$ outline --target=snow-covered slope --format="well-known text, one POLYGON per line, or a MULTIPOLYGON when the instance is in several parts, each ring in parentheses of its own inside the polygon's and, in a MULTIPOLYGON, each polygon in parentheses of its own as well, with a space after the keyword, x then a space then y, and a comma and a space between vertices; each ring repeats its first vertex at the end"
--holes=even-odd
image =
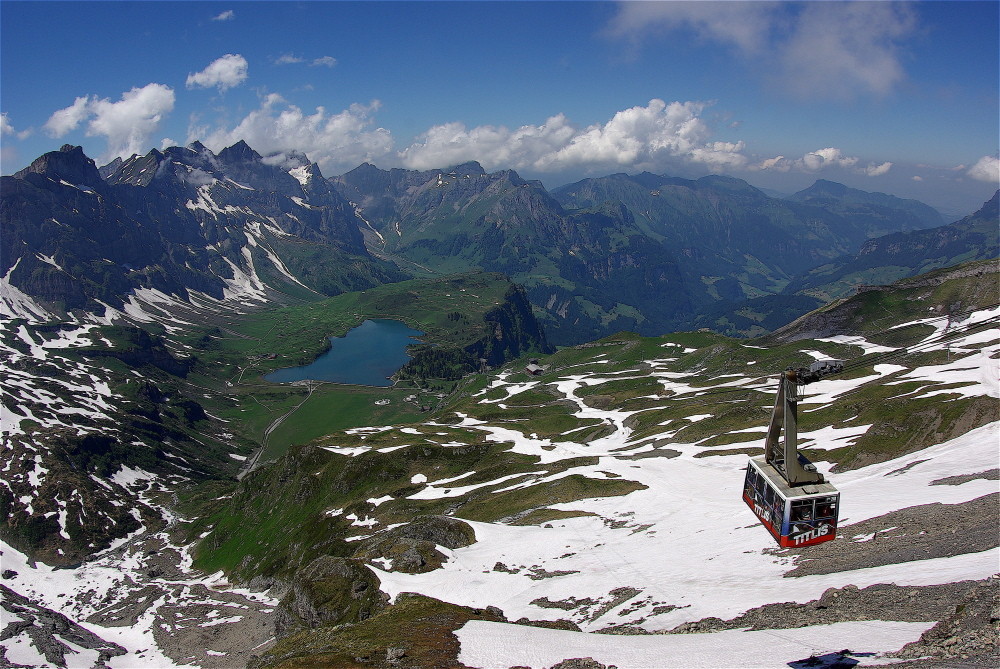
MULTIPOLYGON (((942 557, 791 578, 785 574, 811 554, 779 551, 740 498, 745 454, 707 457, 704 446, 670 439, 668 456, 633 459, 636 454, 656 454, 646 441, 632 439, 622 420, 632 413, 581 406, 578 417, 592 417, 616 427, 612 435, 584 444, 535 438, 516 429, 492 427, 467 418, 463 422, 513 445, 511 450, 537 456, 542 464, 560 457, 597 456, 597 463, 563 470, 595 479, 611 477, 637 481, 646 487, 626 496, 581 500, 549 507, 589 514, 530 527, 474 522, 477 543, 451 552, 443 568, 422 574, 391 573, 375 568, 387 593, 417 592, 472 607, 498 606, 509 619, 573 620, 584 632, 624 625, 657 632, 711 616, 726 619, 771 602, 817 600, 827 589, 888 583, 904 586, 922 586, 987 578, 998 571, 1000 552, 996 547, 942 557)), ((717 667, 773 666, 846 648, 883 653, 915 640, 929 625, 891 621, 764 633, 725 632, 705 638, 624 636, 604 637, 478 621, 461 630, 462 661, 471 666, 548 666, 564 658, 587 656, 622 667, 693 666, 717 667)), ((896 529, 877 519, 897 510, 934 504, 960 505, 997 492, 996 474, 1000 424, 993 422, 929 448, 831 477, 842 493, 840 539, 843 544, 871 543, 873 535, 896 529), (853 526, 875 519, 861 535, 853 526), (943 485, 939 482, 958 476, 969 480, 943 485)), ((999 333, 995 328, 952 341, 953 361, 909 370, 902 366, 877 365, 874 371, 895 376, 885 384, 919 381, 922 387, 911 394, 997 397, 999 333)), ((810 387, 804 403, 829 403, 873 380, 867 376, 845 381, 822 381, 810 387)), ((817 448, 833 448, 838 441, 855 439, 867 429, 809 428, 805 413, 803 440, 815 439, 817 448)), ((568 401, 581 402, 573 392, 583 384, 599 384, 613 378, 573 374, 544 380, 568 401)), ((540 382, 497 381, 492 386, 512 397, 540 382)), ((545 475, 510 481, 498 491, 540 483, 545 475)), ((1000 311, 972 313, 967 323, 997 316, 1000 311)), ((676 381, 653 370, 648 374, 662 379, 678 393, 676 381)), ((756 378, 728 379, 726 383, 753 386, 756 378)))
MULTIPOLYGON (((586 657, 623 667, 786 667, 819 655, 868 666, 893 661, 880 656, 917 640, 948 612, 925 604, 943 587, 955 596, 998 572, 1000 538, 996 535, 1000 425, 997 415, 1000 307, 992 306, 953 318, 935 317, 899 324, 891 339, 856 335, 757 348, 706 335, 675 335, 651 340, 625 336, 563 351, 545 360, 541 377, 510 368, 454 406, 450 413, 423 425, 355 431, 330 437, 297 456, 318 485, 304 498, 328 518, 348 518, 330 532, 344 532, 394 601, 409 591, 479 611, 495 606, 510 623, 473 619, 455 632, 462 646, 457 660, 474 667, 551 666, 563 658, 586 657), (847 372, 808 386, 800 408, 800 443, 843 494, 838 539, 819 547, 780 550, 740 498, 747 455, 760 452, 780 364, 805 364, 819 356, 848 359, 847 372), (416 570, 387 552, 375 558, 371 551, 404 521, 401 509, 465 518, 477 540, 466 547, 435 546, 445 564, 416 570), (410 483, 387 482, 350 505, 328 490, 347 457, 366 471, 392 458, 410 483), (807 604, 805 613, 763 619, 752 632, 733 620, 778 602, 807 604), (849 610, 815 602, 860 589, 862 606, 849 610), (465 471, 446 466, 448 461, 485 448, 484 455, 465 471), (886 587, 905 601, 880 607, 886 587), (719 630, 693 636, 669 632, 719 630), (907 433, 907 423, 927 426, 907 433)), ((302 654, 322 653, 337 641, 318 636, 308 651, 280 643, 270 656, 273 667, 302 654)), ((302 488, 287 493, 303 500, 302 488)))
MULTIPOLYGON (((199 539, 197 546, 180 546, 180 535, 151 526, 81 566, 53 571, 4 546, 4 585, 126 650, 108 666, 237 666, 263 652, 259 666, 294 666, 298 660, 332 664, 336 652, 371 658, 372 666, 550 667, 565 658, 586 657, 621 668, 871 666, 898 661, 888 654, 931 634, 930 629, 957 610, 967 589, 997 594, 998 535, 1000 309, 995 300, 942 313, 922 307, 939 305, 939 295, 927 293, 927 303, 906 306, 911 315, 873 332, 841 332, 815 340, 739 342, 708 333, 686 333, 646 339, 627 333, 540 358, 541 375, 530 375, 521 363, 485 377, 469 377, 441 411, 418 423, 352 429, 328 435, 251 474, 206 505, 204 518, 177 519, 165 506, 171 482, 134 466, 122 467, 111 479, 161 516, 165 529, 185 527, 199 539), (779 549, 740 498, 747 455, 760 453, 779 370, 825 357, 845 359, 845 372, 805 387, 799 415, 800 444, 843 494, 837 540, 806 549, 779 549), (275 612, 291 610, 308 587, 279 601, 283 588, 319 557, 373 573, 391 605, 329 628, 322 625, 324 600, 295 606, 316 627, 269 644, 275 612), (268 595, 237 590, 195 568, 212 562, 231 565, 229 578, 276 588, 268 595), (409 600, 403 593, 420 593, 463 615, 428 614, 398 621, 409 600), (454 528, 469 527, 468 540, 455 540, 454 528)), ((72 351, 105 330, 76 325, 50 332, 13 328, 5 342, 11 354, 60 361, 66 375, 98 373, 70 365, 72 351)), ((21 633, 1 642, 9 657, 36 664, 42 649, 21 633)), ((40 410, 46 388, 25 380, 16 400, 44 420, 59 420, 40 410)), ((983 643, 959 630, 941 651, 989 657, 983 643)), ((80 410, 122 399, 83 394, 80 410)), ((348 582, 346 593, 315 592, 333 602, 362 593, 348 582)), ((6 610, 5 625, 35 614, 6 610)), ((63 522, 58 504, 51 509, 51 522, 63 522)))

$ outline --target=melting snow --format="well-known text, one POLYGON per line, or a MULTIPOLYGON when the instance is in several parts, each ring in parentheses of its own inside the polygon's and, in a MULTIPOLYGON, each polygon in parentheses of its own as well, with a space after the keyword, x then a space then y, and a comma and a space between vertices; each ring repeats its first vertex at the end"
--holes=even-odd
MULTIPOLYGON (((893 651, 918 638, 930 625, 926 623, 873 621, 849 622, 790 629, 754 631, 733 630, 709 634, 638 636, 599 635, 484 621, 471 621, 456 632, 462 647, 458 660, 465 665, 479 667, 504 667, 515 666, 550 667, 567 658, 590 657, 604 664, 613 664, 620 669, 648 669, 652 667, 682 667, 686 669, 753 668, 787 669, 790 663, 850 648, 857 653, 875 653, 893 651)), ((865 657, 865 665, 872 662, 865 657)))
MULTIPOLYGON (((487 432, 489 441, 510 443, 510 451, 538 457, 539 465, 585 454, 597 457, 597 464, 571 468, 541 479, 548 480, 573 474, 635 481, 647 487, 622 497, 591 498, 547 507, 586 515, 550 521, 540 527, 471 522, 478 542, 451 552, 443 568, 423 574, 403 574, 373 567, 390 597, 411 591, 472 607, 499 606, 509 619, 551 620, 569 616, 587 632, 615 624, 634 624, 650 630, 669 629, 681 623, 710 616, 729 618, 770 602, 816 600, 827 588, 884 583, 921 586, 989 577, 996 571, 1000 549, 823 575, 785 578, 792 560, 774 552, 772 540, 740 498, 746 456, 732 455, 698 458, 703 449, 696 444, 669 442, 678 457, 626 460, 615 456, 639 450, 623 423, 630 413, 586 408, 573 392, 596 379, 570 376, 549 383, 581 407, 576 416, 596 419, 615 428, 612 435, 587 444, 553 441, 460 415, 459 426, 487 432), (538 580, 525 568, 493 571, 497 563, 532 566, 555 575, 538 580), (639 593, 621 602, 613 595, 619 588, 639 593)), ((759 632, 733 631, 698 635, 630 636, 595 635, 476 621, 460 629, 461 661, 472 666, 548 666, 564 658, 588 656, 623 667, 662 666, 664 656, 675 666, 788 666, 789 662, 846 648, 875 653, 894 650, 915 639, 933 623, 863 622, 759 632)), ((956 486, 930 485, 937 479, 996 468, 1000 423, 988 424, 949 441, 899 458, 830 477, 842 493, 842 540, 850 541, 850 525, 906 507, 932 503, 959 504, 996 492, 996 482, 978 478, 956 486)), ((1000 344, 955 362, 911 371, 903 378, 961 384, 963 393, 996 397, 998 383, 994 355, 1000 344)), ((827 379, 810 386, 809 404, 824 404, 867 383, 907 369, 898 365, 879 364, 873 375, 851 379, 827 379)), ((850 444, 869 429, 871 425, 824 426, 800 435, 810 448, 828 449, 850 444)), ((479 486, 446 487, 458 477, 427 483, 426 475, 416 474, 410 481, 428 484, 414 498, 437 498, 466 492, 479 486)), ((752 379, 736 378, 708 389, 683 385, 682 376, 653 371, 681 392, 696 394, 724 386, 754 388, 752 379)), ((509 384, 503 376, 484 391, 523 392, 525 384, 509 384)), ((515 480, 506 490, 540 482, 515 480)), ((828 472, 831 464, 817 461, 819 471, 828 472)), ((495 485, 520 473, 478 485, 495 485)), ((711 416, 696 414, 687 420, 707 420, 711 416)), ((764 426, 741 431, 762 434, 764 426)), ((865 658, 866 665, 884 660, 865 658)))

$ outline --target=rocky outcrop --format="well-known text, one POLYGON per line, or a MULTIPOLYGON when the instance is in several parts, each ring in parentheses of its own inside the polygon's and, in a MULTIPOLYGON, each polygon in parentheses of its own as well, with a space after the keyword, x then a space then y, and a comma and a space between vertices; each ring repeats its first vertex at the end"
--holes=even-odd
POLYGON ((41 175, 58 181, 61 180, 76 186, 85 186, 95 189, 100 189, 105 185, 95 162, 84 154, 82 147, 67 144, 62 146, 58 152, 49 152, 33 161, 30 166, 16 173, 14 177, 18 179, 25 179, 31 174, 41 175))
POLYGON ((466 351, 478 358, 486 359, 489 365, 497 366, 508 360, 516 358, 531 351, 549 353, 553 351, 547 342, 545 334, 535 319, 531 306, 524 288, 513 284, 507 291, 504 302, 484 315, 487 333, 485 337, 474 345, 466 347, 466 351))
POLYGON ((398 594, 393 605, 358 623, 304 630, 290 637, 279 638, 274 646, 248 664, 249 669, 304 667, 365 667, 373 669, 428 669, 434 667, 464 667, 459 661, 460 643, 455 632, 471 620, 506 622, 502 612, 494 607, 482 609, 459 606, 414 593, 398 594))
POLYGON ((906 645, 895 656, 901 658, 930 658, 954 661, 967 661, 974 658, 982 662, 973 666, 1000 666, 1000 575, 976 583, 965 592, 952 613, 922 634, 919 640, 906 645))
MULTIPOLYGON (((6 624, 0 632, 0 639, 6 639, 22 635, 27 637, 34 648, 50 667, 67 667, 69 658, 74 666, 80 666, 78 658, 71 657, 81 653, 80 649, 96 652, 97 656, 93 667, 103 669, 110 658, 126 654, 126 649, 114 643, 105 640, 74 622, 62 614, 34 603, 6 586, 0 585, 1 605, 4 612, 3 619, 6 624)), ((0 666, 21 666, 12 664, 9 659, 0 656, 0 666)))
POLYGON ((856 295, 833 302, 821 309, 811 312, 772 332, 769 338, 779 342, 790 342, 804 339, 828 337, 846 332, 863 333, 871 328, 871 315, 865 311, 868 299, 867 293, 900 293, 905 297, 911 297, 903 291, 912 291, 912 295, 917 296, 918 292, 928 294, 950 283, 954 286, 948 290, 948 303, 929 303, 930 316, 959 315, 972 306, 993 303, 997 282, 998 260, 975 261, 901 280, 882 286, 862 286, 856 295))
POLYGON ((381 562, 379 566, 406 573, 423 573, 439 568, 448 558, 437 550, 437 546, 454 549, 470 545, 476 541, 474 528, 460 520, 444 516, 425 516, 405 525, 382 533, 364 542, 360 549, 355 553, 355 557, 371 562, 381 562))
POLYGON ((292 581, 291 588, 282 601, 276 615, 276 633, 279 638, 306 629, 360 622, 367 619, 388 605, 388 597, 379 590, 380 581, 361 561, 329 556, 321 556, 297 572, 292 581))
POLYGON ((977 582, 966 582, 929 586, 899 586, 892 584, 877 584, 861 589, 853 585, 827 589, 820 598, 804 603, 787 602, 767 604, 747 611, 735 618, 724 620, 714 617, 685 623, 659 634, 701 634, 733 629, 767 630, 796 628, 850 621, 877 620, 918 621, 935 621, 955 610, 956 604, 968 589, 992 583, 995 588, 995 578, 977 582))

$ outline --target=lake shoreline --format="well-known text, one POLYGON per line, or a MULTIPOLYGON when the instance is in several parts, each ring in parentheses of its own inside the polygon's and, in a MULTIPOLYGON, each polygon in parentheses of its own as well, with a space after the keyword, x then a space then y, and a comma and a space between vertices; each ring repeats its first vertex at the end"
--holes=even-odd
POLYGON ((421 341, 417 338, 427 333, 411 328, 401 320, 380 318, 376 319, 367 319, 340 337, 328 336, 329 347, 312 362, 306 365, 278 369, 263 376, 264 380, 274 383, 289 384, 304 381, 314 381, 373 387, 391 387, 395 385, 393 375, 411 359, 406 348, 421 341))

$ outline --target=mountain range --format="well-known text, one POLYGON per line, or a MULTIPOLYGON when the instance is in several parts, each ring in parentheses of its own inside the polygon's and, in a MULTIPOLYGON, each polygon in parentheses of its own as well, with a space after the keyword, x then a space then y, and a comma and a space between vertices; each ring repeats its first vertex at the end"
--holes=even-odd
POLYGON ((8 283, 53 313, 119 310, 143 291, 156 291, 184 302, 265 303, 279 292, 310 297, 365 288, 405 278, 399 271, 367 254, 353 211, 324 180, 315 166, 306 164, 290 171, 266 164, 243 142, 213 154, 199 144, 136 156, 105 171, 106 179, 79 147, 64 146, 60 151, 46 154, 12 177, 2 177, 3 272, 8 283))
POLYGON ((856 666, 874 656, 995 665, 997 416, 997 196, 959 222, 947 223, 927 205, 824 181, 789 197, 775 197, 734 178, 616 174, 549 190, 508 170, 488 173, 476 162, 425 172, 362 166, 329 179, 302 153, 263 156, 241 141, 216 153, 196 142, 98 166, 78 147, 64 146, 0 182, 0 408, 0 541, 1 664, 20 666, 380 667, 473 666, 587 667, 712 663, 717 666, 856 666), (739 497, 747 455, 759 453, 777 371, 827 358, 845 360, 845 374, 810 385, 802 400, 800 444, 844 495, 838 540, 807 550, 778 550, 739 497), (311 361, 359 322, 395 318, 424 333, 390 388, 319 382, 269 383, 266 373, 311 361))
POLYGON ((175 323, 162 337, 130 325, 4 322, 0 350, 7 362, 0 487, 4 661, 16 667, 639 667, 653 666, 873 666, 872 662, 907 660, 912 667, 995 665, 998 317, 996 260, 978 261, 874 287, 805 316, 763 339, 731 339, 705 330, 652 337, 618 334, 466 376, 429 410, 379 415, 379 402, 436 401, 420 388, 334 390, 260 383, 268 351, 327 331, 317 322, 366 305, 400 310, 414 300, 450 300, 442 322, 473 321, 473 299, 484 311, 503 297, 486 274, 439 282, 407 282, 271 311, 216 315, 218 326, 175 323), (778 370, 823 358, 845 360, 845 374, 807 386, 800 400, 800 446, 842 493, 838 539, 818 547, 780 550, 740 498, 747 455, 760 453, 778 370), (275 435, 275 417, 307 427, 347 402, 361 423, 334 425, 246 468, 250 456, 275 435))
MULTIPOLYGON (((64 146, 2 182, 3 301, 9 314, 126 313, 170 302, 241 309, 257 305, 316 299, 402 280, 475 270, 499 272, 522 284, 552 344, 574 344, 626 329, 649 335, 689 327, 711 327, 730 334, 754 335, 788 320, 880 274, 867 265, 879 262, 878 239, 942 227, 941 215, 925 204, 821 181, 786 199, 771 197, 741 180, 713 175, 695 181, 646 173, 589 179, 548 192, 539 181, 525 181, 510 169, 488 174, 477 162, 436 170, 382 170, 368 163, 329 180, 302 153, 263 157, 242 141, 215 154, 199 143, 115 161, 100 168, 77 147, 64 146)), ((941 232, 949 239, 934 262, 895 252, 895 278, 933 266, 996 255, 996 237, 988 209, 941 232)))

